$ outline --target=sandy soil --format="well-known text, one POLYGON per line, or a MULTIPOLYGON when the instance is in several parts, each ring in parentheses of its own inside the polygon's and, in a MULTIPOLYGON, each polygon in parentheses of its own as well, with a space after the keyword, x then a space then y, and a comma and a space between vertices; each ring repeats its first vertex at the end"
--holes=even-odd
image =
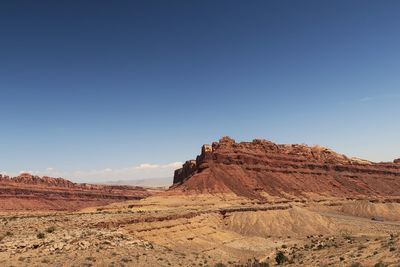
POLYGON ((176 196, 156 196, 138 201, 129 201, 91 208, 76 212, 1 213, 0 218, 0 266, 215 266, 218 262, 228 266, 247 266, 249 259, 267 263, 272 266, 277 264, 276 256, 280 250, 283 254, 285 266, 375 266, 400 266, 400 232, 399 203, 375 203, 367 201, 345 200, 331 200, 316 202, 262 203, 231 195, 218 195, 176 196), (379 221, 370 220, 374 216, 382 217, 379 221))

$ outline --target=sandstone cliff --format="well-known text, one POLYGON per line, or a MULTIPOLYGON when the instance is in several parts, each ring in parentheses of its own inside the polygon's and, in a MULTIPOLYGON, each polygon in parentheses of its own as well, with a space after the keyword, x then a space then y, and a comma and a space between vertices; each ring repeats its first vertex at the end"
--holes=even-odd
POLYGON ((181 169, 175 171, 174 184, 170 190, 187 192, 212 193, 226 192, 251 198, 262 198, 266 196, 299 196, 306 197, 312 194, 327 196, 349 197, 354 196, 400 196, 400 165, 398 160, 393 163, 375 163, 339 154, 328 148, 316 146, 276 144, 270 141, 257 139, 250 142, 237 143, 229 137, 224 137, 218 142, 208 145, 204 145, 201 153, 196 160, 187 161, 181 169))
POLYGON ((19 210, 75 210, 85 207, 108 204, 108 203, 133 199, 140 199, 150 195, 150 191, 140 187, 128 186, 124 186, 85 184, 78 184, 62 178, 42 177, 31 175, 26 173, 16 177, 11 177, 0 175, 0 210, 10 210, 14 211, 19 210))

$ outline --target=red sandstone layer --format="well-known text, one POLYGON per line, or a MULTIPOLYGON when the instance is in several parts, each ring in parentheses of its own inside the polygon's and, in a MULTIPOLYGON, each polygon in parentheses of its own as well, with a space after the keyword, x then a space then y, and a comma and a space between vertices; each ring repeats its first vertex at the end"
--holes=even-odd
POLYGON ((215 193, 225 192, 252 198, 263 198, 264 193, 274 196, 285 196, 289 195, 307 197, 308 193, 312 193, 324 196, 345 197, 362 196, 372 197, 387 196, 400 196, 400 160, 384 163, 377 163, 348 157, 321 146, 291 145, 279 145, 266 140, 254 140, 250 142, 237 143, 229 137, 224 137, 218 142, 203 146, 201 155, 195 160, 187 161, 181 169, 175 171, 173 190, 186 192, 215 193))
POLYGON ((83 184, 74 183, 63 178, 41 177, 28 174, 23 174, 19 176, 12 178, 0 175, 0 211, 35 210, 75 210, 91 206, 103 205, 109 203, 133 199, 140 199, 150 195, 149 191, 141 187, 125 186, 118 186, 83 184))

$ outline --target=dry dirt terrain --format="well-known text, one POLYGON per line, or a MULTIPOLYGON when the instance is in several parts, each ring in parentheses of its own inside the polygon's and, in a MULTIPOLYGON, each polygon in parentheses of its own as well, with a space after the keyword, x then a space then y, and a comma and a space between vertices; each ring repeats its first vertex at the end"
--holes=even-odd
POLYGON ((200 155, 194 160, 186 161, 182 168, 175 171, 173 187, 164 192, 135 187, 107 186, 76 184, 60 178, 43 178, 26 175, 13 178, 3 177, 0 190, 0 241, 0 266, 231 266, 245 266, 250 267, 279 265, 292 266, 400 266, 400 161, 375 163, 342 155, 322 146, 290 145, 279 145, 263 139, 237 143, 228 136, 210 145, 204 145, 200 155))
POLYGON ((164 194, 145 199, 116 203, 74 212, 4 213, 0 215, 0 266, 225 266, 272 266, 280 262, 286 266, 400 266, 400 204, 393 202, 388 203, 381 200, 351 200, 329 199, 316 201, 296 202, 281 201, 271 202, 263 202, 241 198, 231 194, 209 195, 194 195, 188 196, 164 194), (251 265, 258 261, 260 265, 251 265))

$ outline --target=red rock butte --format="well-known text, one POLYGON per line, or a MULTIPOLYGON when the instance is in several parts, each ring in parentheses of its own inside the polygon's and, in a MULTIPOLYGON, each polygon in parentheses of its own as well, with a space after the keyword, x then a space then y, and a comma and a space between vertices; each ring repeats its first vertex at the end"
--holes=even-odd
POLYGON ((400 159, 389 162, 376 163, 356 158, 352 158, 339 154, 328 148, 320 146, 310 146, 299 144, 278 144, 265 140, 256 139, 251 142, 243 142, 237 143, 229 137, 224 137, 211 145, 203 145, 201 153, 195 160, 186 161, 181 169, 175 171, 173 184, 171 191, 206 193, 233 193, 239 196, 261 199, 270 196, 286 197, 290 196, 307 198, 311 195, 316 195, 331 197, 355 197, 359 196, 374 197, 391 197, 400 196, 400 159))
POLYGON ((101 185, 81 183, 81 184, 72 182, 63 178, 41 177, 24 173, 16 177, 12 177, 0 175, 0 211, 35 210, 77 210, 86 207, 101 205, 121 201, 139 199, 149 196, 151 193, 144 188, 131 186, 101 185))

